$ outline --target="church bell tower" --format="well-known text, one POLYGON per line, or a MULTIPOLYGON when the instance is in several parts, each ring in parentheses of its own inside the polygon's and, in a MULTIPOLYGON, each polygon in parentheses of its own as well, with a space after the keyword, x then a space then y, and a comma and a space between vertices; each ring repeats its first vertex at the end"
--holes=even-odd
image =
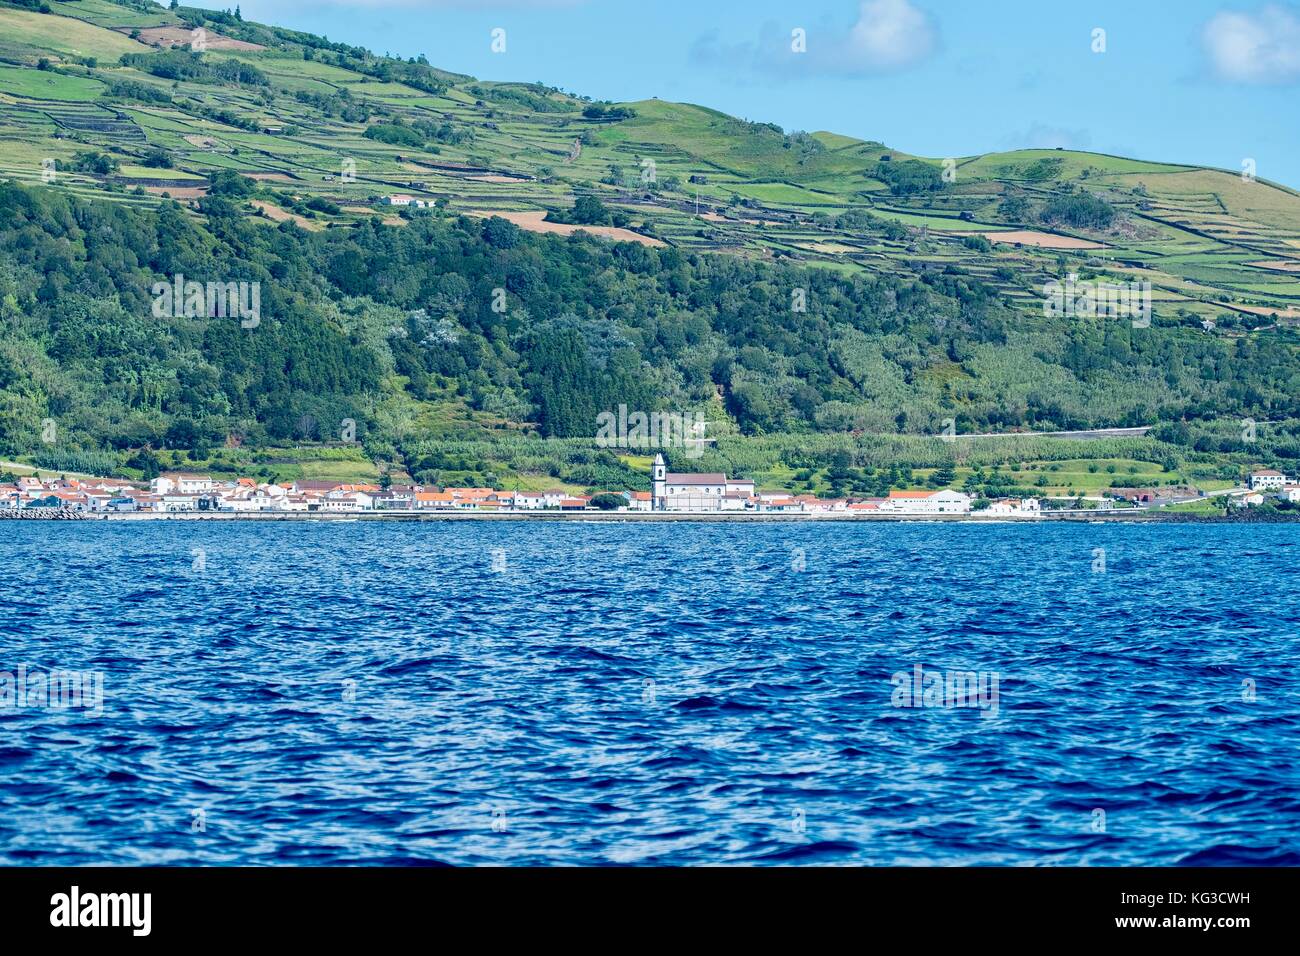
POLYGON ((652 511, 662 511, 666 509, 666 463, 662 453, 657 453, 652 464, 652 511))

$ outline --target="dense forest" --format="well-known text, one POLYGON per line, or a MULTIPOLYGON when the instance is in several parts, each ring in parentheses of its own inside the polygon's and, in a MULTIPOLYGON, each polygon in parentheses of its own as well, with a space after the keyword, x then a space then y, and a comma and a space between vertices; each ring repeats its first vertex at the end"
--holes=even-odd
POLYGON ((1150 329, 1111 319, 1045 318, 1014 309, 959 269, 926 271, 914 280, 845 277, 831 271, 602 240, 583 233, 565 238, 525 233, 506 220, 457 217, 427 209, 397 227, 373 219, 317 232, 252 216, 241 198, 254 185, 227 173, 193 214, 173 202, 151 211, 0 182, 0 451, 10 456, 40 450, 43 421, 57 421, 63 447, 114 452, 331 439, 344 419, 355 421, 358 440, 390 450, 410 433, 402 425, 433 409, 452 409, 510 432, 569 438, 595 435, 597 414, 622 404, 642 410, 705 411, 721 433, 940 433, 951 418, 958 432, 1191 422, 1247 415, 1262 420, 1300 417, 1300 359, 1280 335, 1206 336, 1157 311, 1150 329), (180 276, 199 282, 260 284, 260 321, 251 328, 232 318, 155 318, 153 286, 180 276))

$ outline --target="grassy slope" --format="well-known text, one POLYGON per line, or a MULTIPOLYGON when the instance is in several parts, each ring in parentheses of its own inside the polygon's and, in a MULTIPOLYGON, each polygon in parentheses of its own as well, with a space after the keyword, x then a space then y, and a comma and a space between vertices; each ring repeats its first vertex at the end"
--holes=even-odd
POLYGON ((1300 197, 1292 191, 1225 172, 1071 151, 1026 150, 957 159, 957 180, 939 196, 895 197, 869 175, 884 153, 897 162, 911 158, 883 146, 828 132, 814 134, 821 151, 792 148, 779 131, 699 106, 654 100, 633 103, 635 118, 613 123, 583 119, 581 100, 516 84, 477 83, 465 77, 439 96, 303 57, 296 44, 263 51, 209 52, 209 57, 236 57, 265 71, 273 80, 269 100, 253 89, 168 82, 115 65, 120 53, 148 49, 126 36, 133 28, 184 24, 168 10, 143 12, 99 0, 54 3, 58 17, 0 7, 0 58, 28 66, 0 71, 0 174, 36 180, 42 157, 66 158, 84 143, 119 151, 128 163, 150 144, 173 152, 178 168, 201 176, 220 168, 287 174, 298 196, 322 195, 356 209, 391 191, 419 192, 465 211, 522 210, 568 205, 576 191, 596 191, 676 245, 763 257, 782 255, 836 268, 913 273, 918 265, 959 264, 1000 288, 1008 298, 1036 308, 1042 283, 1066 270, 1154 283, 1158 309, 1212 317, 1233 308, 1255 325, 1268 325, 1268 312, 1300 311, 1300 273, 1257 265, 1261 262, 1300 262, 1300 197), (1008 191, 1040 199, 1067 182, 1104 195, 1126 215, 1123 233, 1082 235, 1105 244, 1099 253, 999 244, 987 252, 965 246, 962 235, 1016 227, 999 218, 998 205, 1008 191), (117 111, 144 132, 145 142, 127 145, 83 129, 74 136, 27 110, 38 98, 94 102, 94 81, 130 78, 172 92, 175 107, 120 104, 117 111), (434 153, 362 138, 365 125, 329 117, 293 98, 298 92, 340 92, 411 120, 447 121, 473 138, 434 153), (854 209, 908 226, 908 236, 893 240, 826 220, 854 209), (268 126, 291 126, 291 135, 258 135, 197 115, 194 103, 268 126), (444 167, 459 162, 532 178, 489 182, 444 167), (35 76, 29 67, 39 55, 54 58, 66 74, 35 76), (337 175, 344 157, 357 162, 358 182, 343 185, 337 175), (546 111, 504 96, 519 91, 546 99, 546 111), (650 193, 639 182, 650 160, 658 183, 650 193), (93 71, 74 63, 77 56, 99 57, 93 71), (612 166, 623 171, 622 185, 607 185, 612 166), (575 160, 569 154, 579 136, 587 141, 575 160), (1044 160, 1057 166, 1042 178, 1044 160))
MULTIPOLYGON (((1070 151, 1026 150, 957 159, 957 180, 939 196, 896 197, 869 175, 884 154, 897 163, 914 157, 829 131, 813 134, 820 151, 793 146, 779 131, 694 105, 652 100, 629 104, 637 116, 617 123, 582 118, 585 101, 516 84, 497 84, 448 75, 454 84, 439 96, 302 56, 300 47, 205 54, 252 63, 272 79, 268 89, 167 81, 117 64, 119 55, 152 49, 128 37, 132 29, 183 24, 171 10, 138 11, 103 0, 55 1, 53 16, 0 6, 0 176, 38 182, 42 159, 94 148, 113 153, 123 166, 113 177, 61 173, 56 187, 122 202, 153 204, 166 188, 157 181, 201 178, 218 169, 280 174, 278 210, 318 195, 344 206, 340 216, 295 211, 316 222, 378 212, 378 196, 406 191, 444 200, 460 211, 528 210, 569 205, 577 192, 596 192, 675 245, 759 257, 786 256, 826 268, 914 274, 918 267, 958 265, 998 287, 1008 299, 1038 310, 1041 283, 1066 271, 1154 282, 1157 309, 1166 316, 1181 308, 1208 318, 1236 308, 1257 326, 1269 326, 1268 311, 1300 310, 1300 273, 1258 266, 1261 261, 1300 264, 1300 198, 1294 191, 1220 171, 1070 151), (1016 228, 999 218, 998 205, 1008 192, 1040 199, 1067 182, 1105 195, 1125 216, 1124 233, 1086 235, 1105 244, 1101 252, 1065 252, 1002 244, 984 252, 964 245, 964 233, 1016 228), (471 138, 433 150, 391 146, 361 136, 367 125, 330 116, 294 98, 296 93, 336 94, 345 89, 350 97, 411 121, 446 122, 471 138), (102 103, 98 94, 114 79, 128 79, 169 93, 173 104, 102 103), (851 209, 908 226, 906 237, 890 239, 871 229, 835 226, 833 218, 851 209), (149 146, 161 146, 176 160, 172 171, 145 168, 137 162, 149 146), (198 112, 220 111, 286 132, 250 132, 198 112), (657 182, 649 191, 638 182, 648 160, 653 160, 657 182), (340 182, 343 160, 356 162, 357 182, 340 182), (521 92, 547 107, 539 110, 511 96, 521 92), (53 60, 56 72, 35 70, 40 56, 53 60), (455 168, 457 164, 487 168, 493 178, 455 168), (614 166, 623 171, 621 184, 604 183, 614 166), (1044 160, 1056 167, 1043 179, 1044 160)), ((476 427, 469 412, 442 405, 424 412, 452 434, 476 427)), ((1087 470, 1074 477, 1077 488, 1094 485, 1087 470)))

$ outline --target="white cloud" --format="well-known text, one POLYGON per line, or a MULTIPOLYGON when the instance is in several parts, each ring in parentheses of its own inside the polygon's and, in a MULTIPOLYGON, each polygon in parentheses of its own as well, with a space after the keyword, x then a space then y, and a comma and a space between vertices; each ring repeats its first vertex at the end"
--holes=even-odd
POLYGON ((1205 24, 1202 34, 1203 45, 1217 75, 1233 82, 1260 84, 1279 84, 1300 80, 1300 16, 1285 6, 1272 4, 1250 13, 1222 11, 1205 24))
POLYGON ((861 0, 856 20, 847 28, 824 22, 806 26, 806 52, 793 51, 791 29, 797 21, 783 27, 769 21, 761 27, 757 41, 726 42, 716 30, 699 37, 690 49, 690 62, 731 72, 747 71, 773 78, 815 74, 857 76, 897 72, 921 62, 938 49, 939 32, 931 16, 907 0, 861 0))
POLYGON ((839 51, 844 67, 869 72, 884 72, 902 69, 928 57, 937 47, 937 31, 930 17, 906 0, 863 0, 860 6, 859 19, 850 30, 848 38, 839 51))

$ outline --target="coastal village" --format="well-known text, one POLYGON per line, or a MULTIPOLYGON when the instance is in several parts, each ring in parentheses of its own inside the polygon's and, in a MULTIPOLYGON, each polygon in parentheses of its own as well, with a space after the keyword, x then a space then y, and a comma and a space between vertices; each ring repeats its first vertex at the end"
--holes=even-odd
MULTIPOLYGON (((0 485, 0 517, 145 517, 291 515, 339 515, 369 513, 553 513, 774 514, 856 517, 941 517, 1036 518, 1078 503, 1079 497, 1010 498, 983 501, 953 489, 893 490, 887 497, 826 499, 757 488, 752 480, 732 478, 722 473, 671 473, 662 455, 655 456, 651 471, 651 491, 620 490, 578 494, 562 489, 530 491, 472 487, 439 488, 407 484, 385 485, 314 479, 274 483, 245 478, 221 479, 195 474, 165 472, 145 484, 109 478, 23 477, 0 485)), ((1300 480, 1273 469, 1252 471, 1244 487, 1228 492, 1230 502, 1241 507, 1258 506, 1269 498, 1293 504, 1300 503, 1300 480)), ((1172 501, 1167 490, 1110 489, 1104 494, 1085 497, 1089 511, 1151 507, 1172 501)), ((1194 497, 1195 489, 1181 489, 1194 497)))

